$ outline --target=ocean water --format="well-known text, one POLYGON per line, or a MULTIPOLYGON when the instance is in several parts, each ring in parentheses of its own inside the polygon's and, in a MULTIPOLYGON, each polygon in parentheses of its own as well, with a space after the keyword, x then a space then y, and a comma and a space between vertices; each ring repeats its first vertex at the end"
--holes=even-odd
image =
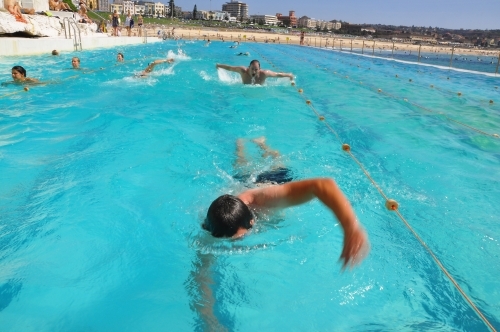
POLYGON ((245 43, 233 50, 230 43, 166 42, 51 56, 1 58, 0 82, 10 81, 10 67, 24 65, 29 75, 51 84, 31 87, 26 93, 19 85, 0 86, 0 331, 70 331, 205 330, 376 331, 399 330, 424 331, 488 331, 487 327, 394 212, 386 211, 384 200, 326 125, 326 121, 350 148, 388 197, 398 200, 400 212, 495 328, 500 329, 499 282, 500 230, 499 185, 500 139, 490 134, 500 134, 500 83, 496 77, 295 46, 245 43), (243 138, 254 176, 272 166, 274 160, 263 157, 251 139, 264 136, 281 155, 278 161, 291 169, 295 178, 332 177, 349 198, 370 239, 371 253, 359 267, 342 273, 338 260, 342 245, 342 229, 332 214, 317 201, 262 217, 249 235, 238 241, 214 239, 199 227, 210 203, 220 194, 244 191, 247 185, 234 179, 235 139, 243 138), (296 87, 287 79, 268 79, 266 86, 243 86, 236 75, 215 68, 216 63, 247 66, 250 60, 259 59, 263 68, 294 73, 296 87), (160 64, 148 78, 133 77, 153 60, 168 56, 176 59, 173 65, 160 64), (72 55, 80 56, 83 70, 69 70, 72 55), (304 100, 308 100, 326 120, 321 122, 304 100), (117 51, 125 54, 124 64, 115 63, 117 51), (251 56, 236 56, 241 52, 249 52, 251 56))

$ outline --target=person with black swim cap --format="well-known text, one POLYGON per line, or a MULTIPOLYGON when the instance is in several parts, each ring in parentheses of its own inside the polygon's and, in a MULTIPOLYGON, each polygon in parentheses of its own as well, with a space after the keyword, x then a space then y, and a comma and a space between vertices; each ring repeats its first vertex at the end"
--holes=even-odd
MULTIPOLYGON (((328 208, 332 211, 342 226, 344 233, 344 240, 343 249, 340 258, 344 267, 352 267, 360 263, 366 256, 369 250, 369 244, 367 236, 363 228, 357 219, 349 202, 332 178, 315 178, 296 181, 292 181, 289 170, 283 167, 279 167, 273 170, 278 173, 269 172, 261 177, 257 176, 256 184, 261 181, 262 186, 247 190, 235 196, 226 194, 219 197, 212 202, 208 210, 206 218, 201 226, 215 237, 239 238, 247 234, 256 221, 255 214, 251 211, 257 209, 284 208, 303 204, 317 198, 328 208)), ((264 155, 277 156, 278 152, 268 148, 264 138, 253 140, 264 151, 264 155)), ((242 146, 242 140, 237 140, 237 165, 246 162, 242 146)))
POLYGON ((267 77, 287 77, 292 81, 294 77, 292 73, 278 73, 268 70, 262 70, 260 67, 260 62, 257 60, 251 60, 249 67, 239 66, 231 66, 223 64, 216 64, 217 69, 221 68, 230 71, 236 72, 240 74, 242 79, 243 84, 263 84, 267 77))

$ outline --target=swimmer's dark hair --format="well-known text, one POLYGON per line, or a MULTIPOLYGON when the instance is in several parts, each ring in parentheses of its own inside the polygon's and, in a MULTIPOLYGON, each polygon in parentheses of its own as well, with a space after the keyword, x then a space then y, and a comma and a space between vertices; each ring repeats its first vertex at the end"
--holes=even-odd
POLYGON ((252 226, 251 222, 253 218, 253 214, 245 203, 237 197, 230 195, 222 195, 212 202, 208 210, 206 219, 202 226, 206 230, 210 232, 215 237, 231 237, 236 234, 239 228, 242 227, 249 230, 252 226))
POLYGON ((249 66, 250 66, 254 63, 258 63, 260 69, 261 66, 259 61, 257 60, 253 60, 251 61, 249 66))
POLYGON ((120 54, 123 60, 124 58, 124 57, 123 53, 118 53, 119 56, 120 54))
POLYGON ((26 77, 26 70, 21 66, 15 66, 11 68, 13 69, 11 70, 14 70, 20 73, 25 77, 26 77))

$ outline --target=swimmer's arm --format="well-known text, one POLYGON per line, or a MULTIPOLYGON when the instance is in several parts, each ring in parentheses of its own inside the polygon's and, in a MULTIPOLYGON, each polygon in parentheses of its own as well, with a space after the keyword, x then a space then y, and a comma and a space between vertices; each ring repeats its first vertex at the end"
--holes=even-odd
POLYGON ((350 203, 332 179, 323 178, 319 178, 287 183, 286 184, 248 190, 237 196, 246 204, 258 207, 271 208, 283 208, 303 204, 316 197, 333 212, 339 221, 344 231, 344 244, 342 253, 340 258, 343 262, 343 267, 356 265, 362 260, 368 251, 369 247, 367 237, 361 226, 358 222, 350 203))
POLYGON ((292 73, 281 73, 283 72, 278 73, 271 71, 268 70, 264 71, 266 76, 269 77, 287 77, 291 79, 289 80, 293 80, 294 77, 292 73))
POLYGON ((230 71, 241 73, 244 71, 245 71, 245 67, 241 66, 231 66, 223 64, 216 64, 216 68, 218 69, 221 68, 230 71))
POLYGON ((203 326, 203 330, 224 331, 225 330, 217 318, 214 312, 214 309, 216 301, 212 289, 214 285, 212 274, 213 265, 215 264, 215 257, 211 254, 203 254, 197 251, 195 260, 192 264, 193 268, 191 271, 187 289, 189 293, 191 302, 190 305, 195 309, 202 321, 203 326))
POLYGON ((154 67, 158 64, 163 63, 170 63, 174 62, 174 59, 170 58, 168 59, 166 59, 156 60, 149 65, 144 71, 145 73, 149 73, 153 71, 154 67))

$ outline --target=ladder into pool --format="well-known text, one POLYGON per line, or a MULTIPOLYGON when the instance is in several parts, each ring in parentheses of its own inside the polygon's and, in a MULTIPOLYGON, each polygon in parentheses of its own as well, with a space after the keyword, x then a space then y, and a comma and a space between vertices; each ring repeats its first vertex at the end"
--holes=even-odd
POLYGON ((74 18, 70 18, 66 17, 63 20, 63 25, 66 39, 73 39, 74 50, 77 51, 79 50, 82 51, 81 32, 74 18), (72 29, 73 31, 73 38, 72 37, 72 29))

